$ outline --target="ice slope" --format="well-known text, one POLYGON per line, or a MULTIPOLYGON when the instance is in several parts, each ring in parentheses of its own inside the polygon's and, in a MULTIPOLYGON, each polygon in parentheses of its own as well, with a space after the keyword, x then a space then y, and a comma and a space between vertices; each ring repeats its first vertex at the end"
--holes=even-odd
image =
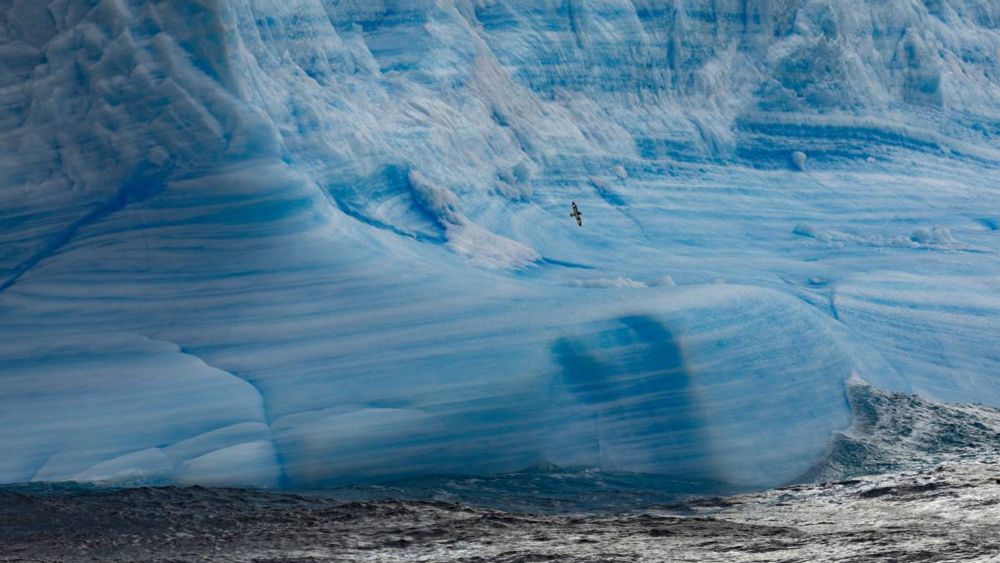
POLYGON ((435 473, 493 473, 548 462, 770 486, 805 475, 824 458, 836 433, 852 424, 844 383, 853 374, 881 387, 918 392, 936 400, 998 403, 1000 153, 1000 5, 991 1, 722 2, 462 0, 266 1, 0 0, 0 449, 0 481, 113 479, 308 487, 435 473), (583 229, 568 217, 570 199, 584 211, 583 229))
POLYGON ((279 469, 263 414, 261 397, 251 385, 182 352, 174 345, 125 334, 104 334, 65 341, 39 339, 5 357, 11 365, 4 368, 5 393, 2 416, 3 440, 8 452, 2 461, 4 474, 20 474, 29 468, 39 480, 99 480, 114 477, 142 480, 169 470, 178 481, 210 484, 218 478, 213 460, 224 454, 227 467, 222 483, 256 483, 277 478, 279 469), (221 439, 238 443, 227 450, 215 451, 221 439), (199 400, 206 396, 215 397, 210 404, 199 400), (138 426, 121 422, 142 420, 138 426), (37 384, 38 378, 45 378, 45 386, 37 384), (211 432, 200 432, 205 428, 216 428, 211 432))

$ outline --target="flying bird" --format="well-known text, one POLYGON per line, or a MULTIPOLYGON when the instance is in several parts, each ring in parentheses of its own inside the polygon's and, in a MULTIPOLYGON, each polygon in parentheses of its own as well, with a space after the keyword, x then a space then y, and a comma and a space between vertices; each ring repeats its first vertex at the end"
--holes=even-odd
POLYGON ((582 215, 577 206, 576 202, 572 202, 572 210, 570 216, 576 219, 577 224, 582 227, 582 215))

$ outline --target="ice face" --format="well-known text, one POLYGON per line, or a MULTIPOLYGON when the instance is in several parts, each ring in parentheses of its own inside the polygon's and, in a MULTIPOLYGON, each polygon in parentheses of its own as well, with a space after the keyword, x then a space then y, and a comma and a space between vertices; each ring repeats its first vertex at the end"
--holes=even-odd
POLYGON ((57 0, 0 2, 0 358, 0 481, 132 479, 192 483, 309 487, 432 473, 509 471, 538 462, 674 474, 763 487, 791 480, 821 461, 833 433, 851 424, 843 383, 851 377, 941 400, 999 403, 997 226, 1000 104, 1000 7, 982 2, 648 2, 214 0, 207 2, 57 0), (569 201, 578 202, 585 226, 569 218, 569 201))

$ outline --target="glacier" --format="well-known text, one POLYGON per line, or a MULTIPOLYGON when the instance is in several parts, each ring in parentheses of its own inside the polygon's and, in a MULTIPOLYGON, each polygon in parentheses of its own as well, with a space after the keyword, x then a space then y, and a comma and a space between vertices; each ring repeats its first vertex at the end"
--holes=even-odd
POLYGON ((116 481, 310 488, 446 473, 485 474, 515 471, 539 462, 714 480, 745 487, 771 487, 808 475, 829 455, 835 435, 853 424, 846 383, 857 380, 939 401, 1000 405, 1000 7, 996 0, 284 0, 0 0, 0 451, 0 481, 116 481), (585 215, 582 229, 568 215, 572 199, 585 215))

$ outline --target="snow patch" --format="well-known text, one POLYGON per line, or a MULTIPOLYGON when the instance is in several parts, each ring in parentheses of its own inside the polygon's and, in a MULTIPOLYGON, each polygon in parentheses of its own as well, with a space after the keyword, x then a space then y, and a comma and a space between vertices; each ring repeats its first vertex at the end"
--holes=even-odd
POLYGON ((925 246, 943 246, 953 245, 958 242, 952 234, 949 228, 935 226, 928 229, 916 229, 909 238, 915 243, 925 246))
POLYGON ((570 287, 593 288, 643 288, 648 287, 646 283, 628 278, 619 276, 615 278, 595 278, 570 280, 565 284, 570 287))
POLYGON ((424 210, 444 228, 448 247, 458 253, 483 266, 494 268, 522 268, 541 260, 541 255, 526 245, 496 234, 473 222, 460 212, 457 197, 448 189, 433 183, 417 171, 410 171, 408 177, 415 201, 424 210))
POLYGON ((836 246, 843 246, 848 244, 868 246, 942 250, 981 251, 985 249, 962 243, 953 236, 950 229, 946 227, 935 226, 928 228, 917 229, 909 236, 889 236, 878 234, 856 234, 833 230, 820 229, 810 224, 800 223, 795 226, 793 230, 794 234, 811 238, 836 246))

